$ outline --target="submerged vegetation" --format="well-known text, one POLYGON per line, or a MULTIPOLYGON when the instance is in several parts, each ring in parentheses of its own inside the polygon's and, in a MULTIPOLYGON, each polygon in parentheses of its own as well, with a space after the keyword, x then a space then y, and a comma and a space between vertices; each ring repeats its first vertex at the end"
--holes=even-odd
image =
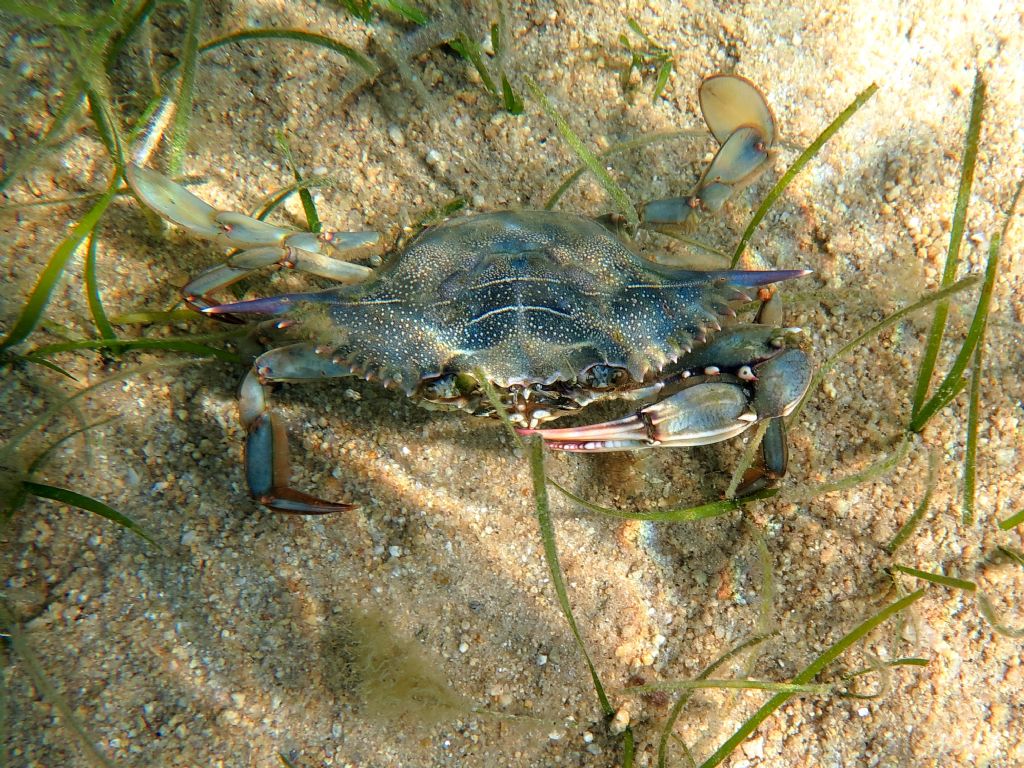
MULTIPOLYGON (((917 567, 905 546, 928 517, 935 488, 950 468, 938 458, 944 447, 928 443, 927 425, 958 396, 968 398, 964 461, 951 469, 962 479, 962 525, 979 525, 976 474, 985 335, 1002 249, 1021 190, 1009 201, 1001 232, 992 234, 984 277, 961 277, 960 255, 985 109, 984 79, 977 75, 945 265, 939 287, 885 317, 822 363, 804 401, 789 418, 794 425, 804 405, 851 352, 914 313, 933 313, 910 412, 900 434, 891 436, 890 449, 866 469, 816 485, 778 488, 689 507, 623 511, 589 502, 546 476, 544 451, 536 439, 525 446, 541 543, 553 591, 590 674, 602 716, 620 745, 619 763, 632 766, 640 725, 627 722, 617 701, 658 691, 676 695, 658 735, 658 765, 687 763, 705 768, 721 764, 757 727, 794 696, 864 697, 856 683, 876 679, 881 692, 893 668, 922 666, 928 659, 901 657, 899 639, 890 642, 891 661, 876 660, 855 673, 837 673, 833 663, 886 622, 898 620, 933 587, 973 594, 978 612, 995 632, 1018 638, 1024 630, 1006 625, 978 583, 987 569, 1008 564, 1024 567, 1024 553, 1005 545, 968 563, 949 557, 962 573, 957 576, 917 567), (596 515, 661 524, 683 524, 720 515, 744 515, 748 506, 776 500, 802 502, 880 479, 910 457, 927 456, 926 493, 884 549, 892 561, 883 575, 890 600, 849 625, 842 636, 785 681, 713 677, 724 666, 753 653, 777 628, 771 618, 773 573, 764 534, 746 517, 762 556, 760 591, 763 602, 757 633, 736 643, 694 678, 617 689, 605 685, 583 638, 588 634, 575 616, 560 559, 548 488, 596 515), (711 754, 699 763, 674 729, 696 690, 735 689, 772 695, 711 754), (948 370, 932 388, 944 336, 949 338, 951 298, 963 299, 980 284, 973 317, 948 370), (923 581, 927 587, 907 593, 907 580, 923 581)), ((104 308, 96 251, 112 209, 126 192, 122 173, 130 153, 149 153, 165 132, 171 172, 182 172, 203 56, 212 51, 253 40, 326 51, 349 63, 339 102, 386 76, 395 75, 411 102, 423 98, 423 86, 412 72, 418 57, 438 47, 466 62, 495 111, 543 113, 580 162, 549 200, 549 208, 586 172, 596 179, 632 229, 637 225, 636 207, 605 164, 618 153, 678 137, 678 133, 643 137, 595 151, 529 75, 518 77, 510 69, 508 31, 503 9, 482 35, 451 9, 433 14, 397 0, 339 0, 348 13, 366 23, 392 23, 404 30, 399 43, 374 55, 322 34, 305 30, 250 28, 204 40, 202 0, 188 0, 176 66, 148 74, 152 90, 133 111, 137 98, 119 99, 118 69, 141 38, 148 41, 156 0, 115 1, 103 14, 61 9, 22 0, 7 0, 1 10, 28 23, 44 23, 77 59, 47 130, 4 164, 0 191, 14 188, 86 121, 107 152, 107 184, 86 198, 89 206, 55 248, 0 339, 3 366, 34 367, 74 388, 24 428, 7 431, 0 449, 0 504, 7 527, 32 496, 84 509, 143 537, 154 550, 160 544, 143 526, 82 489, 65 488, 45 481, 42 470, 58 446, 73 438, 87 440, 92 424, 79 420, 73 402, 107 382, 82 386, 61 363, 70 355, 100 356, 111 365, 122 365, 140 351, 157 351, 172 361, 201 358, 236 361, 241 357, 223 345, 238 333, 203 334, 178 328, 188 316, 175 308, 147 309, 130 316, 114 317, 104 308), (84 248, 84 286, 92 327, 85 337, 50 322, 46 311, 71 262, 84 248), (144 336, 131 331, 138 324, 153 329, 144 336)), ((381 618, 353 609, 325 640, 321 652, 338 662, 340 677, 327 687, 356 692, 373 718, 434 724, 480 711, 447 684, 437 662, 413 641, 397 640, 381 618)), ((0 596, 0 625, 5 626, 7 666, 24 672, 97 765, 111 765, 77 712, 59 692, 7 596, 0 596)), ((663 95, 676 65, 673 55, 631 19, 619 43, 629 59, 620 73, 622 90, 652 79, 651 100, 663 95)), ((837 131, 869 100, 877 87, 871 84, 792 163, 749 222, 731 259, 737 264, 773 203, 837 131)), ((311 189, 328 180, 302 173, 285 136, 278 143, 294 182, 270 197, 261 218, 297 193, 309 228, 318 232, 320 221, 311 189)), ((460 199, 422 217, 425 224, 466 204, 460 199)), ((1005 531, 1024 524, 1023 510, 997 523, 1005 531)), ((113 376, 117 381, 135 372, 128 367, 113 376)), ((748 465, 755 452, 756 440, 745 453, 748 465)))

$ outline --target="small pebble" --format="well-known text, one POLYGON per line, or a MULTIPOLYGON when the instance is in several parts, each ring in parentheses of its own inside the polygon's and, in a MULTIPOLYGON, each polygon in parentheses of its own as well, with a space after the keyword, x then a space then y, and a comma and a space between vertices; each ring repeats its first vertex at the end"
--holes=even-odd
POLYGON ((745 756, 750 759, 764 759, 764 745, 765 741, 763 737, 758 737, 748 740, 742 744, 741 748, 745 756))
POLYGON ((630 721, 630 713, 627 707, 622 706, 615 714, 609 725, 609 729, 613 735, 618 735, 624 732, 629 725, 630 721))
POLYGON ((388 127, 387 132, 388 136, 392 143, 399 147, 404 146, 405 142, 403 133, 397 125, 392 125, 388 127))

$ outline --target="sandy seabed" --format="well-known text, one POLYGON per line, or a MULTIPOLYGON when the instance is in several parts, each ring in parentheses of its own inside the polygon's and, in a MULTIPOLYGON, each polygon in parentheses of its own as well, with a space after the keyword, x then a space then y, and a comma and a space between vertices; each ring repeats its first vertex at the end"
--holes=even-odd
MULTIPOLYGON (((60 449, 38 478, 101 498, 154 533, 161 550, 93 515, 49 502, 29 501, 2 534, 2 593, 40 665, 103 755, 117 766, 273 766, 284 756, 295 766, 620 766, 623 749, 605 723, 585 664, 558 609, 537 529, 528 466, 498 424, 421 410, 396 394, 358 380, 281 389, 275 399, 291 430, 295 486, 363 505, 355 512, 320 518, 287 518, 262 511, 245 493, 234 394, 241 367, 223 363, 173 366, 176 356, 142 353, 107 362, 90 351, 55 358, 83 384, 142 367, 79 404, 86 422, 116 417, 60 449)), ((588 145, 601 149, 642 134, 701 126, 695 88, 707 73, 736 71, 762 86, 785 138, 778 172, 872 81, 880 89, 785 193, 753 240, 761 264, 816 272, 788 290, 790 323, 808 329, 819 362, 885 315, 937 286, 947 243, 974 73, 980 67, 989 88, 962 271, 980 271, 1024 167, 1024 10, 1018 3, 862 3, 792 9, 769 3, 542 3, 508 3, 509 71, 518 88, 532 75, 588 145), (676 57, 665 97, 650 102, 651 79, 622 96, 620 37, 630 16, 676 57)), ((791 426, 791 465, 786 498, 699 523, 652 524, 606 519, 553 496, 561 562, 580 629, 620 718, 628 717, 637 741, 635 765, 652 765, 672 696, 623 692, 628 685, 690 679, 721 654, 768 625, 774 634, 714 676, 789 680, 825 648, 897 596, 885 569, 894 563, 976 579, 1009 625, 1021 625, 1022 570, 993 560, 997 546, 1021 547, 1019 531, 1000 532, 996 523, 1022 508, 1023 230, 1018 216, 1009 229, 993 300, 982 390, 976 522, 961 523, 960 481, 967 410, 965 395, 938 416, 890 475, 803 501, 801 491, 866 468, 893 451, 907 420, 928 317, 911 318, 845 356, 791 426), (936 490, 919 530, 892 558, 884 547, 924 496, 929 450, 940 459, 936 490), (767 611, 754 525, 763 533, 775 578, 767 611)), ((426 210, 459 195, 475 210, 541 206, 576 161, 534 100, 519 118, 502 112, 464 61, 437 50, 410 63, 430 97, 423 104, 394 72, 341 103, 348 62, 292 44, 263 43, 222 49, 202 59, 187 167, 197 193, 221 208, 246 210, 290 180, 273 135, 283 130, 306 174, 330 174, 339 183, 316 194, 320 215, 335 229, 375 228, 392 240, 426 210)), ((991 630, 968 593, 932 587, 898 622, 890 622, 825 670, 824 683, 893 658, 921 657, 928 665, 894 668, 875 699, 808 694, 788 701, 724 763, 731 766, 1024 766, 1021 644, 991 630)), ((7 192, 0 215, 3 239, 0 327, 9 328, 47 258, 88 205, 25 205, 102 190, 109 168, 101 147, 84 123, 7 192)), ((609 506, 643 509, 711 500, 723 491, 741 446, 600 457, 549 456, 548 473, 568 488, 609 506)), ((105 220, 98 248, 99 287, 110 314, 171 306, 187 277, 220 259, 218 250, 177 229, 156 238, 132 200, 117 199, 105 220)), ((58 37, 4 15, 0 153, 7 163, 44 128, 71 74, 58 37)), ((95 764, 7 645, 3 673, 6 758, 11 766, 83 766, 95 764)), ((372 52, 399 34, 395 24, 353 21, 335 2, 210 2, 202 39, 250 26, 308 29, 372 52)), ((687 191, 713 147, 709 139, 684 139, 617 156, 612 166, 635 201, 687 191)), ((767 699, 769 694, 698 692, 674 731, 701 762, 767 699)), ((75 385, 39 367, 5 364, 0 399, 6 432, 75 385)), ((75 336, 89 333, 80 253, 54 296, 47 317, 75 336)), ((757 183, 700 235, 730 250, 773 178, 757 183)), ((149 43, 158 66, 179 48, 184 11, 160 7, 149 43)), ((612 207, 597 182, 584 178, 561 205, 596 215, 612 207)), ((654 235, 640 245, 658 258, 688 259, 686 247, 654 235)), ((975 298, 969 294, 953 303, 953 342, 963 337, 975 298)), ((482 37, 495 9, 475 8, 467 16, 482 37)), ((255 291, 288 291, 296 278, 277 275, 255 291)), ((70 411, 47 434, 50 440, 79 425, 70 411)), ((301 224, 301 208, 292 200, 277 220, 301 224)), ((687 765, 680 743, 670 743, 671 765, 687 765)), ((138 45, 125 55, 125 69, 148 54, 138 45)), ((860 692, 880 690, 878 675, 857 684, 860 692)), ((23 349, 57 339, 39 330, 23 349)), ((196 320, 188 333, 222 330, 196 320)))

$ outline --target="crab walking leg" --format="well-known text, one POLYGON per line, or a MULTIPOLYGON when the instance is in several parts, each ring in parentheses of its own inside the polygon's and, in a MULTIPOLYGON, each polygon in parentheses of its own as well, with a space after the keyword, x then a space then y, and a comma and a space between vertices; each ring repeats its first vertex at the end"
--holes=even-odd
POLYGON ((201 309, 215 304, 206 295, 234 283, 256 270, 267 267, 291 268, 344 283, 355 283, 367 280, 374 274, 373 270, 346 260, 379 250, 381 239, 377 232, 339 232, 315 234, 273 225, 237 212, 217 210, 178 184, 159 173, 131 164, 126 169, 126 177, 134 192, 145 205, 163 217, 202 237, 208 238, 221 245, 244 250, 233 255, 224 263, 202 273, 183 288, 182 293, 190 304, 201 309), (331 252, 344 258, 335 258, 331 252))
POLYGON ((290 467, 286 431, 278 415, 270 409, 268 383, 284 381, 307 381, 351 375, 348 368, 318 354, 312 344, 301 343, 272 350, 259 357, 241 384, 239 400, 240 420, 247 433, 245 444, 245 473, 252 497, 265 506, 279 512, 295 514, 323 514, 356 509, 354 504, 327 501, 289 487, 290 467))
POLYGON ((774 159, 773 147, 776 133, 774 117, 764 97, 752 83, 741 77, 730 75, 718 75, 704 79, 698 92, 703 116, 708 127, 720 144, 720 148, 693 191, 687 196, 652 200, 640 207, 642 226, 672 231, 692 229, 700 212, 717 212, 735 193, 755 180, 770 167, 774 159))

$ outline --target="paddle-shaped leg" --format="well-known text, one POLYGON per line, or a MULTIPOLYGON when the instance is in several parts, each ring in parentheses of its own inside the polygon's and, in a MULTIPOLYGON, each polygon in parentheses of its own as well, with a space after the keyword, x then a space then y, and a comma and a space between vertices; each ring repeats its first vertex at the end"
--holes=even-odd
POLYGON ((705 122, 720 145, 718 152, 691 193, 685 196, 651 200, 641 208, 642 225, 649 228, 670 231, 692 231, 701 212, 716 212, 738 191, 755 180, 770 167, 774 158, 773 146, 776 134, 774 117, 763 95, 749 80, 733 75, 717 75, 705 79, 700 86, 699 99, 705 122))

